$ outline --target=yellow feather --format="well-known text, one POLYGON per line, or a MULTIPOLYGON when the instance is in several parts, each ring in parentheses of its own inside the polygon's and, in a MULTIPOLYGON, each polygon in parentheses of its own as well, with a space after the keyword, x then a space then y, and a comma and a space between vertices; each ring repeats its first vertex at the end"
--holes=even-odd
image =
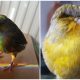
POLYGON ((64 37, 60 37, 56 42, 52 42, 51 39, 52 34, 54 36, 53 32, 49 37, 45 38, 43 46, 43 56, 46 63, 50 71, 56 74, 56 75, 61 77, 62 78, 69 78, 77 76, 79 77, 80 73, 80 71, 78 71, 80 68, 80 25, 75 22, 76 21, 71 21, 69 25, 66 27, 68 27, 67 32, 65 30, 66 35, 65 33, 64 37))

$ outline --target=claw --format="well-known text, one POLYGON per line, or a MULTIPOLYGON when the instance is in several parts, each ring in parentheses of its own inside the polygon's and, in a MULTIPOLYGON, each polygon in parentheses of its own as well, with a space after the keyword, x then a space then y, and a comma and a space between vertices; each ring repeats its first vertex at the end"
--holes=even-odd
POLYGON ((11 72, 14 66, 13 65, 13 61, 10 66, 6 67, 5 67, 3 71, 5 71, 9 70, 11 72))
POLYGON ((8 67, 6 67, 2 70, 5 71, 10 71, 11 72, 12 71, 12 67, 10 66, 8 67))
POLYGON ((4 67, 0 67, 0 70, 5 71, 10 71, 10 73, 17 64, 15 64, 14 59, 15 61, 15 57, 11 52, 11 60, 12 58, 11 63, 9 66, 2 68, 4 67))
POLYGON ((8 71, 7 70, 11 72, 15 65, 14 62, 15 57, 11 52, 11 60, 12 58, 10 66, 4 68, 4 71, 8 71))

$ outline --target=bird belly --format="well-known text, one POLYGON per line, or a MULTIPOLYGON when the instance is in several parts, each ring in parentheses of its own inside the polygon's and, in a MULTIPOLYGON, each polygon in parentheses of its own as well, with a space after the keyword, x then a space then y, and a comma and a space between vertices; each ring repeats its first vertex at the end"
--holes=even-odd
POLYGON ((65 38, 59 40, 53 43, 50 42, 52 41, 48 38, 45 39, 43 45, 43 56, 46 64, 49 69, 52 73, 56 74, 57 77, 62 78, 80 78, 80 37, 75 35, 71 36, 69 36, 65 38))

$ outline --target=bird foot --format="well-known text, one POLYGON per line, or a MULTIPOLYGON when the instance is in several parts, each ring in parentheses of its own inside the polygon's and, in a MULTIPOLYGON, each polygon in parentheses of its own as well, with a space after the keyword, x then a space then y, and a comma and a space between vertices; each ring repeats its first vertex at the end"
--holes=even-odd
POLYGON ((15 64, 12 62, 10 66, 6 67, 5 66, 3 71, 10 71, 10 73, 17 64, 15 64))
POLYGON ((9 67, 5 67, 3 70, 3 71, 7 71, 11 72, 12 70, 12 66, 7 66, 9 67))

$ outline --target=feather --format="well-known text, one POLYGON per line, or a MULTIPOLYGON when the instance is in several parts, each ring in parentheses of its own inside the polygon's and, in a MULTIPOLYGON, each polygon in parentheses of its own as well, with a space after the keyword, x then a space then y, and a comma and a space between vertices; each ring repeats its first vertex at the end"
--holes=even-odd
POLYGON ((16 54, 24 49, 26 44, 27 44, 27 42, 23 34, 20 29, 19 29, 15 23, 5 16, 4 15, 0 15, 0 42, 4 43, 2 45, 4 53, 5 52, 10 53, 8 52, 13 52, 16 57, 16 54), (24 45, 24 46, 23 47, 23 45, 24 45))

